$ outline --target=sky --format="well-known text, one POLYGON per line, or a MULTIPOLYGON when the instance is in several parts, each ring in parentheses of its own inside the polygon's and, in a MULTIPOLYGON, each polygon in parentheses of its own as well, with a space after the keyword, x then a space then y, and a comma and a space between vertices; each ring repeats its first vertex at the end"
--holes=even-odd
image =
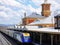
MULTIPOLYGON (((41 8, 42 10, 41 5, 43 2, 44 4, 44 0, 0 0, 0 24, 20 24, 21 22, 21 20, 24 16, 24 12, 26 12, 27 16, 31 14, 33 12, 37 12, 35 13, 41 14, 41 10, 42 12, 41 8)), ((60 0, 48 0, 47 2, 51 4, 51 13, 54 14, 55 14, 56 11, 60 11, 60 0)))

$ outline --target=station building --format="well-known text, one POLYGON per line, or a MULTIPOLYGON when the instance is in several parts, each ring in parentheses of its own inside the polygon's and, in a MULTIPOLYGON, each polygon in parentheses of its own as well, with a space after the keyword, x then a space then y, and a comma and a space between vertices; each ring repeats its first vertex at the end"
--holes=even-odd
MULTIPOLYGON (((22 20, 22 24, 20 25, 18 26, 18 24, 16 27, 16 24, 14 28, 13 26, 13 30, 14 29, 21 30, 26 31, 30 33, 32 38, 32 41, 36 43, 40 43, 40 45, 44 45, 42 44, 49 45, 60 45, 60 14, 56 15, 57 16, 52 16, 50 8, 51 10, 50 6, 51 8, 51 6, 50 2, 49 4, 47 0, 44 0, 44 3, 42 5, 41 3, 42 9, 41 15, 36 13, 32 13, 32 14, 28 16, 27 17, 25 12, 24 14, 24 18, 22 20), (18 29, 19 26, 20 26, 20 28, 18 29), (25 29, 26 30, 24 30, 24 29, 25 29)), ((11 25, 9 28, 12 28, 11 25)))
POLYGON ((23 19, 23 24, 25 25, 29 25, 32 26, 30 25, 35 26, 48 27, 54 27, 55 24, 54 23, 53 18, 51 14, 51 9, 50 11, 51 4, 46 1, 48 0, 45 0, 43 4, 41 4, 42 8, 42 10, 41 15, 36 13, 32 13, 31 15, 27 16, 26 17, 26 13, 24 14, 25 16, 23 19), (36 24, 35 25, 35 23, 36 23, 36 24))
POLYGON ((60 30, 59 32, 60 28, 60 14, 56 15, 57 16, 52 16, 51 13, 51 4, 47 2, 49 1, 45 0, 43 4, 41 4, 42 8, 42 10, 41 15, 36 13, 32 13, 32 14, 28 16, 27 17, 25 12, 24 15, 25 16, 22 20, 22 24, 20 24, 26 26, 27 29, 31 31, 31 34, 33 32, 37 32, 39 33, 34 33, 35 36, 32 35, 32 36, 37 38, 34 39, 33 37, 34 40, 38 41, 40 41, 40 45, 42 45, 43 42, 47 44, 50 45, 60 45, 60 30), (38 27, 38 28, 37 29, 37 27, 38 27), (34 29, 33 30, 33 28, 34 28, 34 29), (44 29, 41 29, 42 28, 44 29), (40 39, 41 40, 39 40, 39 39, 40 39), (50 44, 48 44, 48 43, 49 43, 50 44))

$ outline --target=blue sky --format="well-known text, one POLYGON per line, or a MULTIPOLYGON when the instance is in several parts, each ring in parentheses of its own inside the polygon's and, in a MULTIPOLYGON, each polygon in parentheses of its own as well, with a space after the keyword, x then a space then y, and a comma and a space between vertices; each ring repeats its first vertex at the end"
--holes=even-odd
MULTIPOLYGON (((28 13, 27 14, 27 16, 31 14, 33 12, 38 12, 36 13, 41 14, 41 4, 44 3, 44 0, 0 0, 0 24, 17 24, 21 23, 21 20, 24 16, 24 12, 28 13)), ((51 11, 53 15, 56 10, 60 10, 59 7, 60 9, 60 0, 48 0, 48 3, 51 3, 51 11)))

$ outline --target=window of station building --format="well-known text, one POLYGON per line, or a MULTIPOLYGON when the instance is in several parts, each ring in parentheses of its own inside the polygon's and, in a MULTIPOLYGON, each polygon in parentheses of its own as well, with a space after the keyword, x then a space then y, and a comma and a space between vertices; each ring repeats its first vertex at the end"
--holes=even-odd
POLYGON ((49 10, 49 6, 47 4, 45 7, 44 5, 44 10, 49 10))
POLYGON ((42 28, 44 26, 38 26, 38 28, 42 28))
POLYGON ((60 29, 60 17, 59 16, 55 18, 55 27, 56 29, 60 29))
POLYGON ((60 19, 58 19, 58 27, 60 27, 60 19))

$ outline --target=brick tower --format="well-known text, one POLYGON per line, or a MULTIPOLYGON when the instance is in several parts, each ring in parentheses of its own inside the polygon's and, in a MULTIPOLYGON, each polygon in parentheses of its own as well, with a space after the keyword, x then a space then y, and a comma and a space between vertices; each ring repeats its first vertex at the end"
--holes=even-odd
POLYGON ((48 17, 50 15, 51 11, 50 10, 50 5, 52 4, 47 3, 47 0, 44 0, 44 3, 42 5, 42 16, 48 17))

